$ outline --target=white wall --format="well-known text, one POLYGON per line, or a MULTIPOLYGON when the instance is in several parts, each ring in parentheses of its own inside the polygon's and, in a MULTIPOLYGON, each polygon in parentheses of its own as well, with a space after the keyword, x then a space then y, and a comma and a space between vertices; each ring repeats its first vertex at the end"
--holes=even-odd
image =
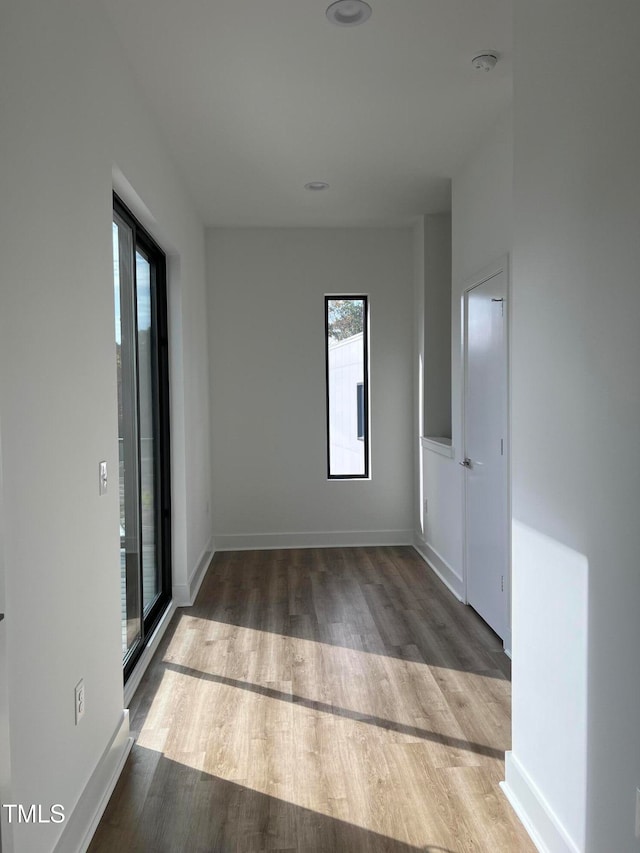
POLYGON ((565 2, 515 0, 515 237, 513 259, 513 422, 514 606, 513 757, 518 763, 509 782, 520 786, 521 799, 541 834, 549 836, 549 850, 630 853, 639 849, 634 834, 635 791, 640 782, 640 618, 640 595, 638 497, 640 493, 639 394, 640 324, 640 119, 637 59, 640 6, 623 0, 569 0, 565 2), (558 823, 573 842, 573 848, 556 832, 558 823))
POLYGON ((511 251, 513 210, 512 193, 513 171, 513 140, 512 115, 510 110, 499 120, 491 133, 484 140, 480 140, 470 161, 454 175, 452 185, 452 438, 458 455, 462 457, 462 407, 463 403, 462 338, 462 301, 465 284, 477 273, 511 251))
MULTIPOLYGON (((0 301, 0 411, 3 431, 6 585, 12 780, 14 802, 64 805, 68 816, 121 720, 123 705, 120 629, 116 390, 111 239, 111 192, 114 167, 122 190, 130 182, 129 202, 146 205, 145 222, 170 253, 174 515, 176 573, 186 578, 211 535, 205 509, 209 496, 208 391, 203 230, 135 90, 106 20, 93 0, 22 0, 4 3, 0 33, 1 124, 0 197, 0 255, 2 262, 0 301), (86 690, 86 716, 74 727, 73 685, 83 676, 86 690), (111 476, 110 494, 98 498, 98 461, 106 458, 111 476)), ((61 825, 16 826, 17 851, 51 851, 61 825)))
MULTIPOLYGON (((9 714, 7 658, 6 627, 6 621, 2 620, 0 624, 0 804, 11 801, 10 780, 11 773, 10 764, 9 714)), ((2 477, 2 450, 1 427, 0 422, 0 614, 4 614, 6 610, 5 585, 5 569, 4 552, 5 548, 4 529, 4 515, 2 477)), ((7 821, 7 811, 2 809, 0 815, 0 849, 5 853, 12 853, 13 849, 12 838, 13 834, 12 828, 7 821)))
POLYGON ((279 544, 300 544, 367 541, 409 541, 412 527, 412 261, 411 231, 387 229, 232 229, 208 231, 214 519, 215 547, 279 544), (324 298, 325 293, 370 295, 371 475, 370 481, 327 481, 324 298))
POLYGON ((463 562, 463 533, 462 529, 463 515, 462 493, 459 473, 452 449, 444 447, 435 451, 428 443, 423 442, 422 457, 423 499, 422 534, 419 538, 418 547, 427 560, 458 598, 463 599, 464 595, 463 562))
POLYGON ((479 271, 510 251, 512 238, 512 193, 513 157, 512 114, 508 111, 496 124, 489 135, 479 141, 473 156, 453 177, 452 188, 451 381, 452 433, 453 457, 448 457, 427 447, 423 449, 422 474, 422 498, 427 500, 428 512, 422 516, 417 545, 457 595, 463 595, 463 470, 458 463, 463 457, 462 434, 462 299, 465 283, 479 271))
POLYGON ((424 222, 424 429, 423 435, 441 437, 451 437, 451 300, 452 228, 451 215, 446 213, 423 216, 424 222))

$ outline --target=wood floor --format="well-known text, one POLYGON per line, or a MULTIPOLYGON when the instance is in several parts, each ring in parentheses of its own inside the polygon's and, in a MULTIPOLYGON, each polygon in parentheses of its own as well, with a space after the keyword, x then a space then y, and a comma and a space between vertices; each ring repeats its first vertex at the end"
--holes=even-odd
POLYGON ((220 553, 215 556, 194 607, 178 611, 131 705, 131 722, 137 741, 91 846, 90 853, 142 853, 266 851, 273 853, 405 853, 424 850, 433 853, 536 853, 498 786, 504 772, 504 751, 510 747, 510 669, 498 639, 470 608, 457 603, 411 548, 395 547, 220 553))

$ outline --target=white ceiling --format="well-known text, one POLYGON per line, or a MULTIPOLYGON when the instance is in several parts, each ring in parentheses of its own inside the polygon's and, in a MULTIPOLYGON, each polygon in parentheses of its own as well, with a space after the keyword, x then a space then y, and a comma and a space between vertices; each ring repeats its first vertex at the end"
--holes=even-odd
POLYGON ((418 214, 444 211, 450 208, 450 177, 511 101, 511 0, 369 0, 374 12, 368 22, 358 27, 335 27, 324 16, 329 0, 103 0, 158 124, 207 226, 298 226, 401 225, 410 223, 418 214), (490 49, 501 55, 495 71, 486 73, 473 70, 472 56, 490 49), (302 189, 306 181, 328 181, 331 189, 314 193, 302 189))

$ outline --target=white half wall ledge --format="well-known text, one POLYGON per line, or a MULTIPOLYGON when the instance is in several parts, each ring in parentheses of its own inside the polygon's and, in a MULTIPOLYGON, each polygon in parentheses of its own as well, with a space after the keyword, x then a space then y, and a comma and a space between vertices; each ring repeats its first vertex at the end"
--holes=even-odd
POLYGON ((421 439, 421 445, 424 450, 427 450, 449 458, 454 458, 455 454, 455 449, 450 438, 444 437, 422 436, 421 439))
POLYGON ((511 750, 505 753, 505 781, 499 785, 540 853, 584 853, 573 841, 533 781, 511 750))
POLYGON ((463 580, 441 556, 438 552, 427 543, 419 534, 415 533, 414 536, 413 547, 434 573, 459 601, 465 603, 464 594, 464 584, 463 580))
POLYGON ((258 550, 309 548, 388 546, 410 546, 413 542, 413 532, 409 530, 384 530, 380 531, 344 531, 322 532, 244 534, 215 534, 215 551, 258 550))
POLYGON ((55 848, 55 853, 83 853, 87 850, 119 778, 133 744, 133 739, 129 733, 129 710, 123 710, 110 742, 73 809, 66 819, 63 831, 55 848))

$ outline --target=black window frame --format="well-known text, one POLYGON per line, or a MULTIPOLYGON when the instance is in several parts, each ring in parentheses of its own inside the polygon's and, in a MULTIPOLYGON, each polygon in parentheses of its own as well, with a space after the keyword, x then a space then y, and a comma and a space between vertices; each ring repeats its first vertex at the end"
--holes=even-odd
POLYGON ((367 294, 343 294, 325 294, 324 301, 325 343, 325 380, 326 402, 326 430, 327 476, 328 480, 365 480, 370 479, 370 421, 369 417, 370 397, 369 368, 369 299, 367 294), (344 300, 361 301, 363 306, 363 409, 364 435, 362 439, 364 446, 364 472, 360 474, 331 474, 331 465, 330 435, 329 362, 329 303, 336 300, 344 300))
MULTIPOLYGON (((154 477, 157 485, 156 524, 156 558, 159 564, 160 590, 149 610, 145 612, 142 592, 142 561, 140 561, 140 593, 141 637, 123 657, 123 675, 126 682, 148 644, 149 640, 172 600, 171 531, 170 415, 168 318, 166 256, 163 250, 114 191, 113 196, 113 215, 118 217, 132 230, 133 270, 134 295, 137 303, 135 272, 135 252, 140 249, 149 261, 151 273, 151 303, 153 339, 152 355, 154 439, 154 477)), ((136 393, 136 417, 140 419, 140 399, 136 393)), ((140 478, 141 451, 138 445, 138 483, 140 478)), ((138 333, 136 321, 135 347, 137 364, 138 333)), ((140 528, 140 542, 142 543, 142 532, 140 528)))

